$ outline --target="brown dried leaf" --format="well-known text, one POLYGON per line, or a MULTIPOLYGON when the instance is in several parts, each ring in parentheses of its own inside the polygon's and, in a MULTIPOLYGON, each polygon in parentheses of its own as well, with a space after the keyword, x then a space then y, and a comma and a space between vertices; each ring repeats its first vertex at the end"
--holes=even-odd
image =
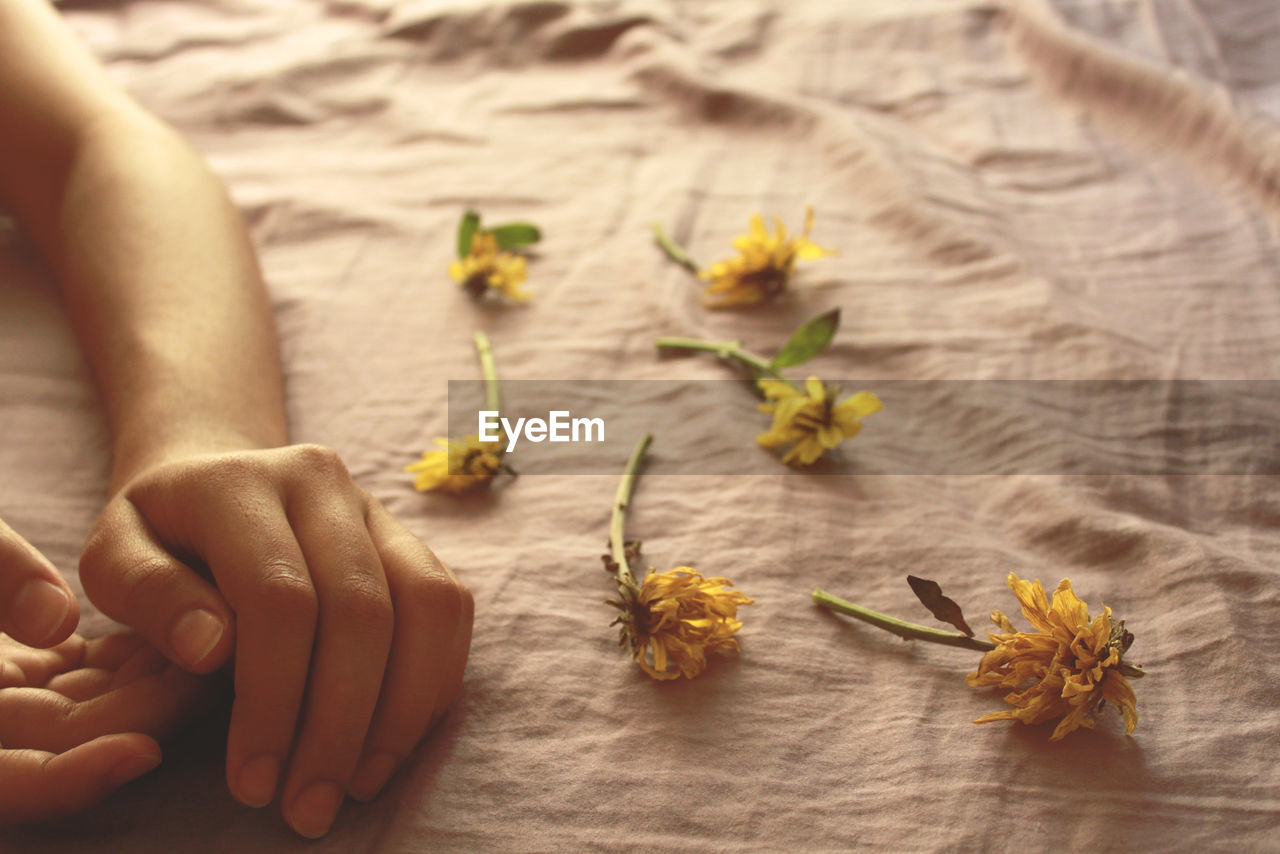
POLYGON ((951 599, 943 595, 941 588, 936 582, 911 575, 907 575, 907 580, 913 591, 920 600, 938 620, 951 624, 967 636, 973 637, 974 633, 965 620, 959 605, 951 599))

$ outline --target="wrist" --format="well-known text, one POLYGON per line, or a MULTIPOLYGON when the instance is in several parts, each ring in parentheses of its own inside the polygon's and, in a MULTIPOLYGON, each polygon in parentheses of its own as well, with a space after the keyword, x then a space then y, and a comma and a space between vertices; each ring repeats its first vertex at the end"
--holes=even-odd
POLYGON ((164 464, 195 457, 266 449, 290 444, 287 429, 283 423, 269 423, 236 425, 219 424, 206 418, 197 418, 188 413, 182 418, 169 418, 155 426, 134 431, 123 430, 113 442, 112 463, 109 491, 112 496, 143 472, 164 464))

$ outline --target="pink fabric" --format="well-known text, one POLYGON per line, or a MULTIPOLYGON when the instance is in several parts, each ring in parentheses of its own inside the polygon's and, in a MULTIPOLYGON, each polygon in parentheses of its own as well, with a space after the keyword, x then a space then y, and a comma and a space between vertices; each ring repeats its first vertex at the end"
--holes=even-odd
MULTIPOLYGON (((757 603, 743 610, 742 653, 692 682, 654 684, 618 651, 600 565, 615 476, 528 476, 466 501, 416 494, 402 468, 444 430, 447 380, 477 377, 471 331, 487 330, 507 379, 725 378, 714 358, 657 359, 656 335, 734 338, 768 352, 805 318, 841 305, 846 324, 814 372, 888 379, 1271 379, 1280 367, 1280 146, 1280 10, 1272 0, 1087 0, 1018 4, 1018 15, 965 0, 540 2, 124 0, 67 5, 65 13, 123 86, 188 136, 226 181, 251 224, 276 301, 296 440, 335 446, 360 481, 421 535, 476 593, 477 629, 464 693, 448 720, 376 803, 345 806, 330 836, 315 844, 294 837, 273 810, 248 811, 226 794, 218 719, 170 748, 165 766, 85 816, 49 827, 6 832, 0 851, 410 851, 1266 850, 1280 821, 1279 490, 1274 476, 1013 476, 652 476, 641 481, 629 527, 659 570, 683 563, 733 578, 757 603), (1110 605, 1136 635, 1140 729, 1128 738, 1110 711, 1096 729, 1050 745, 1048 728, 969 723, 1005 704, 962 682, 977 654, 903 641, 812 607, 815 586, 894 614, 929 621, 903 580, 908 572, 938 580, 977 626, 991 608, 1017 611, 1003 579, 1010 570, 1052 585, 1067 576, 1090 606, 1110 605), (700 306, 697 286, 651 245, 649 223, 661 219, 697 259, 717 260, 757 210, 799 227, 806 204, 817 210, 814 238, 841 256, 801 267, 795 292, 771 310, 711 313, 700 306), (531 266, 529 306, 475 307, 447 278, 456 221, 467 204, 490 220, 533 219, 547 234, 531 266)), ((108 451, 97 403, 45 278, 11 238, 0 253, 0 515, 71 574, 105 487, 108 451)), ((657 435, 655 455, 719 452, 718 435, 657 435)))

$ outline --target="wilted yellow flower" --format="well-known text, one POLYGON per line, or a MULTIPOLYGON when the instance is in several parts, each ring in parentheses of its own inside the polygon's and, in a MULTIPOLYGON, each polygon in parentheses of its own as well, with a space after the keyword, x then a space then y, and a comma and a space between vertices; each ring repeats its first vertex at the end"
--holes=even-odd
POLYGON ((705 577, 690 567, 679 567, 664 573, 651 572, 638 587, 631 580, 619 585, 623 600, 611 602, 624 612, 615 622, 622 624, 620 647, 630 646, 632 655, 647 674, 658 680, 696 677, 706 668, 708 652, 719 650, 736 651, 739 645, 733 636, 743 625, 737 618, 737 608, 754 602, 739 591, 725 589, 733 584, 724 577, 705 577))
POLYGON ((481 442, 476 434, 459 441, 442 438, 435 440, 435 444, 442 446, 441 450, 424 452, 421 460, 406 467, 406 471, 416 474, 415 489, 425 492, 440 489, 454 495, 486 485, 491 481, 501 466, 501 440, 492 442, 481 442))
POLYGON ((733 245, 740 253, 738 257, 718 262, 699 273, 699 277, 711 281, 704 294, 704 304, 716 308, 757 303, 775 297, 787 289, 796 260, 810 260, 837 254, 820 246, 809 239, 814 216, 811 207, 806 212, 805 228, 802 235, 791 237, 778 219, 774 218, 775 234, 767 232, 762 216, 757 214, 752 217, 749 232, 737 238, 733 245))
POLYGON ((965 679, 973 687, 996 686, 1014 690, 1003 698, 1016 708, 989 714, 974 721, 1017 720, 1030 725, 1061 718, 1049 740, 1058 740, 1079 727, 1093 728, 1095 714, 1108 701, 1123 715, 1127 734, 1133 732, 1137 726, 1136 697, 1125 675, 1140 676, 1143 671, 1121 660, 1134 639, 1121 621, 1113 624, 1110 607, 1090 621, 1087 604, 1075 596, 1069 579, 1061 581, 1050 604, 1040 581, 1028 582, 1010 573, 1006 581, 1021 604, 1023 614, 1038 631, 1018 633, 1004 614, 995 610, 990 617, 1001 632, 987 634, 997 647, 984 655, 977 670, 965 679))
POLYGON ((861 419, 882 409, 880 399, 871 392, 859 392, 839 403, 835 402, 840 392, 837 387, 824 385, 815 377, 808 377, 803 393, 783 380, 763 379, 758 381, 761 391, 772 401, 760 405, 760 410, 775 415, 771 429, 757 437, 759 444, 770 448, 795 443, 782 458, 787 464, 810 465, 826 451, 857 435, 862 428, 861 419))
POLYGON ((499 251, 496 239, 492 233, 484 230, 477 230, 472 237, 469 251, 466 256, 452 262, 449 270, 451 277, 475 297, 480 297, 489 289, 494 289, 518 301, 527 301, 532 295, 518 287, 527 277, 526 262, 523 256, 511 252, 499 251))

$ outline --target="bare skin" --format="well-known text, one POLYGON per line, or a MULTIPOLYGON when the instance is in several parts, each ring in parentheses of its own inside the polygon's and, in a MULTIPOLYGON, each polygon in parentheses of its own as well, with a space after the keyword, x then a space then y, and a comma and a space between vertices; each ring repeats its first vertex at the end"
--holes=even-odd
MULTIPOLYGON (((54 568, 6 525, 0 532, 0 629, 28 646, 58 646, 43 659, 54 667, 14 682, 28 692, 77 685, 76 702, 97 702, 82 724, 32 754, 34 735, 0 733, 0 819, 81 809, 122 782, 121 762, 140 769, 160 755, 154 737, 174 727, 199 691, 184 680, 234 664, 235 697, 227 749, 226 777, 233 795, 249 806, 265 806, 279 794, 284 819, 301 835, 327 833, 344 797, 372 798, 447 707, 460 687, 470 641, 473 606, 469 592, 427 548, 352 480, 336 453, 315 445, 290 445, 275 327, 255 255, 242 222, 221 185, 180 137, 119 91, 42 0, 0 0, 0 203, 15 215, 64 291, 72 323, 101 392, 114 446, 109 499, 86 544, 79 571, 87 594, 102 611, 140 634, 137 657, 155 653, 178 668, 134 665, 122 678, 71 676, 76 669, 113 670, 130 660, 84 658, 94 643, 71 638, 79 607, 54 568), (173 714, 159 722, 130 707, 142 689, 122 690, 148 678, 173 714), (25 584, 34 578, 56 589, 25 595, 25 584)), ((8 641, 0 650, 8 674, 16 657, 38 654, 8 641)), ((15 689, 2 689, 0 711, 15 689)))

